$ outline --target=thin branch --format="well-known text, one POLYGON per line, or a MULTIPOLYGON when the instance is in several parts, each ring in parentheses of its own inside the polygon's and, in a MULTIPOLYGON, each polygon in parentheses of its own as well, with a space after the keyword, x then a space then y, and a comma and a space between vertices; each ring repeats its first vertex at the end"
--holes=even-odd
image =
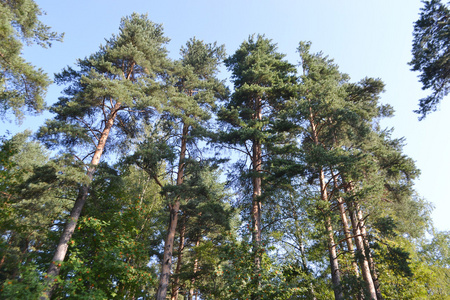
MULTIPOLYGON (((82 123, 92 134, 97 141, 97 142, 99 141, 99 137, 97 135, 95 131, 100 132, 99 130, 94 129, 85 121, 81 118, 77 117, 75 117, 75 119, 82 123)), ((96 147, 96 144, 92 137, 91 136, 91 141, 96 147)))
POLYGON ((90 152, 84 157, 82 158, 84 159, 80 160, 84 162, 85 159, 95 153, 95 150, 90 152))
MULTIPOLYGON (((262 231, 267 227, 274 224, 275 223, 281 220, 287 219, 285 218, 277 218, 279 219, 274 219, 263 227, 261 228, 261 232, 262 231)), ((289 218, 288 216, 287 218, 289 218)))
POLYGON ((163 185, 159 180, 157 176, 158 175, 152 175, 153 178, 158 185, 162 188, 163 188, 163 185))
POLYGON ((282 240, 282 242, 283 242, 287 244, 300 251, 302 251, 300 250, 302 249, 297 246, 287 241, 282 240))
POLYGON ((108 106, 105 104, 105 97, 103 97, 102 103, 102 107, 103 119, 106 120, 107 118, 107 114, 105 108, 106 107, 108 106))
POLYGON ((249 156, 250 157, 251 157, 250 153, 247 152, 238 148, 232 146, 226 145, 223 146, 223 147, 233 150, 240 152, 249 156))

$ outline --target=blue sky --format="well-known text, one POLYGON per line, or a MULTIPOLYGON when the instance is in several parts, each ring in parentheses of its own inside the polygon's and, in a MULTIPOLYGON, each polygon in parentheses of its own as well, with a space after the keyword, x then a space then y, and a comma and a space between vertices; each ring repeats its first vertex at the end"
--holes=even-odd
MULTIPOLYGON (((37 4, 48 14, 40 19, 56 31, 65 33, 64 43, 55 43, 51 49, 42 49, 35 46, 24 49, 24 56, 35 65, 45 70, 51 77, 66 66, 98 50, 98 46, 113 33, 117 33, 121 17, 136 13, 147 13, 152 22, 163 23, 166 35, 172 40, 167 47, 172 58, 178 58, 179 49, 191 37, 226 45, 227 54, 232 54, 243 40, 254 33, 264 34, 278 44, 279 51, 286 54, 291 63, 298 63, 297 48, 299 41, 312 41, 312 51, 321 51, 333 58, 343 72, 349 74, 354 82, 366 77, 382 78, 386 85, 386 91, 382 96, 381 102, 391 104, 396 112, 394 117, 381 123, 385 127, 395 127, 394 137, 406 137, 405 154, 413 158, 422 172, 420 179, 416 181, 416 191, 435 206, 433 217, 436 227, 441 230, 450 230, 450 203, 447 192, 450 166, 450 135, 447 131, 450 127, 450 100, 445 98, 439 110, 420 122, 412 111, 417 108, 418 100, 426 95, 417 79, 418 73, 413 73, 407 63, 411 58, 411 50, 413 23, 417 19, 422 3, 418 0, 381 0, 373 1, 361 0, 329 1, 321 0, 310 1, 304 0, 231 0, 225 1, 203 0, 176 1, 132 0, 125 1, 111 0, 36 0, 37 4)), ((28 129, 34 130, 41 125, 48 114, 38 117, 27 117, 22 126, 6 122, 2 124, 1 135, 7 130, 16 132, 28 129)), ((52 84, 46 98, 48 104, 55 102, 60 93, 61 87, 52 84)), ((228 78, 229 74, 222 68, 221 78, 228 78)))

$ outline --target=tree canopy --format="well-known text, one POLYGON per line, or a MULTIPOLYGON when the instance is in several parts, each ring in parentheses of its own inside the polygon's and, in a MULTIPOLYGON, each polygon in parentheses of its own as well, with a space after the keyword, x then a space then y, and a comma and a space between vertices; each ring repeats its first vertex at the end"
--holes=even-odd
POLYGON ((46 90, 51 81, 42 69, 34 67, 31 63, 25 61, 21 56, 22 52, 23 44, 29 45, 35 43, 43 47, 50 47, 53 41, 61 41, 63 35, 52 32, 50 27, 42 23, 39 18, 42 14, 41 10, 35 2, 31 0, 11 0, 13 1, 2 0, 0 7, 0 116, 3 120, 7 113, 13 113, 19 121, 23 118, 24 110, 34 113, 41 112, 45 106, 44 98, 46 90))
POLYGON ((431 95, 419 100, 419 109, 414 111, 422 116, 418 118, 423 119, 430 112, 434 111, 441 100, 448 94, 450 87, 450 16, 449 3, 445 4, 443 0, 433 0, 429 1, 424 1, 424 6, 420 14, 420 18, 415 22, 413 35, 414 37, 412 51, 413 58, 410 63, 412 70, 420 72, 419 78, 424 90, 431 90, 431 95))
MULTIPOLYGON (((162 25, 154 23, 147 16, 134 13, 121 19, 118 30, 98 50, 55 75, 56 82, 64 87, 61 97, 49 108, 53 115, 36 133, 26 132, 0 139, 0 298, 5 299, 204 299, 303 299, 307 300, 344 299, 447 299, 450 295, 449 233, 436 231, 430 219, 431 206, 414 191, 414 181, 420 173, 413 160, 403 152, 405 140, 392 137, 392 128, 382 128, 381 120, 393 115, 392 106, 379 102, 386 86, 381 79, 368 77, 353 80, 341 70, 335 61, 321 52, 313 53, 310 42, 298 42, 299 66, 289 62, 274 41, 262 35, 250 35, 232 54, 226 55, 224 45, 192 38, 181 47, 178 59, 171 59, 165 45, 169 42, 162 25), (233 86, 229 88, 218 75, 222 62, 229 69, 233 86)), ((29 2, 23 2, 6 1, 2 9, 29 2)), ((39 41, 46 42, 57 37, 51 35, 39 41)), ((17 31, 22 26, 9 22, 17 31)))

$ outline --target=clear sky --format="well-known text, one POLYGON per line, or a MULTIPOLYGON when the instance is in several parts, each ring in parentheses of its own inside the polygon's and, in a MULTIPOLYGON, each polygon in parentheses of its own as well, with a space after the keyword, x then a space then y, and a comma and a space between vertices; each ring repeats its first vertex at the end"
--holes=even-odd
MULTIPOLYGON (((238 0, 219 1, 213 0, 129 0, 125 1, 113 0, 36 0, 37 4, 48 14, 40 19, 58 32, 65 32, 64 43, 55 43, 51 49, 44 49, 34 46, 24 50, 24 56, 35 65, 45 70, 51 77, 68 65, 97 51, 100 44, 118 30, 120 19, 134 12, 147 14, 153 22, 163 24, 166 35, 172 40, 167 47, 172 58, 178 58, 179 49, 191 37, 226 45, 227 54, 232 54, 243 40, 253 33, 264 34, 278 44, 279 51, 286 54, 291 64, 299 61, 296 51, 299 41, 312 41, 312 51, 321 51, 336 61, 341 71, 350 75, 354 82, 366 77, 382 78, 386 85, 386 91, 383 95, 381 101, 392 105, 396 112, 394 117, 381 123, 386 127, 395 127, 394 137, 406 137, 405 154, 413 158, 423 174, 416 182, 416 191, 435 206, 433 217, 436 227, 441 230, 450 230, 450 203, 446 185, 450 184, 448 171, 450 167, 450 100, 448 96, 437 111, 420 122, 412 111, 417 108, 418 100, 426 95, 417 79, 418 73, 413 73, 407 63, 411 58, 411 50, 413 23, 417 19, 422 3, 418 0, 346 0, 342 1, 328 0, 238 0)), ((14 123, 0 123, 2 127, 1 134, 8 130, 13 133, 27 129, 36 130, 49 114, 39 117, 27 117, 21 127, 14 123)), ((62 89, 54 84, 49 90, 46 100, 49 105, 55 102, 62 89)), ((225 79, 230 76, 224 68, 220 76, 225 79)))

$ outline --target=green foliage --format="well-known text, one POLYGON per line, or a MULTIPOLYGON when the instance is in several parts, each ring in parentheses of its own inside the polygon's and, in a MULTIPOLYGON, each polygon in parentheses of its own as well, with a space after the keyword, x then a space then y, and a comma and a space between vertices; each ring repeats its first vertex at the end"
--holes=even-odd
POLYGON ((91 201, 86 204, 84 215, 78 223, 76 232, 69 243, 68 260, 61 265, 60 283, 56 291, 57 297, 63 297, 67 292, 75 299, 118 299, 126 297, 147 297, 152 295, 157 284, 157 268, 149 264, 150 253, 159 247, 160 232, 163 231, 162 202, 158 187, 153 183, 144 172, 132 167, 121 170, 122 176, 114 169, 102 164, 94 178, 92 185, 91 201))
POLYGON ((420 115, 419 119, 425 118, 428 113, 435 110, 437 105, 448 93, 450 86, 450 50, 449 46, 450 42, 450 12, 448 4, 444 4, 442 0, 431 0, 429 1, 423 1, 424 5, 420 14, 420 18, 415 22, 414 26, 412 52, 413 58, 409 64, 412 66, 412 70, 421 72, 419 77, 424 89, 431 89, 431 95, 419 100, 419 109, 414 111, 420 115))
POLYGON ((223 286, 215 289, 207 299, 252 299, 252 297, 257 297, 261 299, 296 299, 296 296, 302 294, 305 290, 289 283, 293 275, 292 266, 287 266, 277 265, 265 252, 269 250, 262 246, 255 254, 251 249, 251 245, 247 241, 233 242, 223 245, 220 256, 223 260, 223 264, 217 266, 214 274, 224 281, 223 286), (254 255, 261 256, 261 267, 255 274, 254 255))
POLYGON ((2 70, 0 74, 0 115, 3 119, 7 113, 12 112, 20 122, 23 118, 23 110, 26 109, 30 112, 41 112, 44 107, 44 98, 46 89, 50 83, 49 79, 42 69, 38 69, 25 60, 21 57, 23 44, 24 41, 27 45, 34 43, 44 47, 51 46, 52 41, 61 41, 63 36, 49 30, 51 29, 39 20, 39 16, 42 15, 42 11, 34 1, 30 0, 18 0, 8 1, 2 0, 0 3, 0 69, 2 70))
POLYGON ((48 153, 36 142, 28 141, 29 133, 25 132, 3 142, 1 150, 1 170, 2 174, 0 186, 1 212, 2 216, 0 224, 1 239, 0 258, 2 262, 0 268, 0 280, 3 284, 8 280, 16 280, 24 271, 28 279, 30 270, 25 262, 41 267, 42 260, 47 259, 45 251, 54 241, 51 237, 50 228, 56 229, 61 224, 61 220, 65 218, 67 209, 71 204, 71 198, 79 178, 85 178, 77 165, 67 158, 48 159, 48 153))
POLYGON ((78 70, 68 67, 55 77, 56 83, 68 85, 64 91, 64 95, 49 110, 57 115, 53 120, 48 120, 38 133, 38 137, 50 148, 65 147, 67 151, 85 150, 86 146, 92 149, 100 142, 100 137, 109 119, 117 124, 111 133, 115 137, 108 142, 109 147, 119 150, 126 150, 132 140, 140 136, 146 128, 145 124, 160 107, 161 77, 169 64, 164 46, 169 40, 163 35, 162 26, 149 21, 146 15, 134 14, 122 19, 119 29, 119 35, 113 35, 99 51, 86 58, 78 60, 77 64, 78 70))
POLYGON ((449 271, 448 267, 441 265, 438 261, 428 260, 426 249, 433 244, 434 241, 439 239, 439 233, 436 238, 432 238, 431 243, 427 241, 417 242, 409 241, 403 238, 399 237, 392 240, 387 244, 380 245, 375 252, 380 270, 380 281, 384 282, 385 286, 382 291, 385 299, 449 299, 450 293, 448 281, 449 271), (386 269, 385 260, 393 260, 386 269), (405 257, 407 260, 407 266, 405 263, 405 257))
POLYGON ((32 264, 27 264, 19 267, 18 274, 20 274, 16 280, 16 278, 5 281, 0 289, 0 294, 3 299, 11 299, 9 300, 17 299, 36 300, 43 290, 44 288, 41 283, 42 277, 37 273, 36 269, 39 266, 32 264))
MULTIPOLYGON (((449 236, 447 232, 434 232, 426 239, 426 231, 430 229, 430 205, 413 192, 413 180, 420 174, 412 159, 402 153, 403 139, 392 139, 392 130, 381 130, 379 120, 392 115, 392 107, 378 103, 385 86, 380 79, 366 78, 354 83, 323 53, 310 53, 310 43, 299 44, 302 75, 296 77, 295 69, 277 50, 276 44, 263 36, 251 36, 225 61, 235 86, 232 95, 217 77, 219 66, 225 56, 224 47, 192 38, 181 48, 179 61, 169 61, 164 45, 169 41, 163 34, 162 26, 149 21, 145 15, 134 14, 122 19, 118 34, 113 36, 95 53, 56 75, 57 82, 66 85, 63 95, 51 109, 57 116, 40 129, 38 136, 49 148, 62 150, 63 155, 51 158, 39 143, 30 140, 27 132, 1 141, 0 153, 0 297, 7 299, 35 299, 44 291, 47 265, 80 187, 90 186, 88 198, 68 245, 67 259, 60 263, 53 299, 135 299, 154 297, 160 282, 158 278, 163 256, 180 266, 167 271, 181 299, 193 294, 203 299, 331 299, 335 290, 335 278, 331 278, 330 249, 336 247, 340 278, 337 284, 345 299, 369 298, 367 283, 361 273, 364 259, 371 260, 370 275, 378 278, 384 299, 445 299, 449 297, 449 236), (217 145, 239 151, 248 159, 236 161, 228 185, 222 182, 223 161, 213 156, 205 144, 212 141, 217 145), (85 161, 97 148, 105 146, 118 154, 116 166, 99 163, 100 155, 89 165, 85 161), (167 224, 175 215, 179 220, 169 256, 164 256, 162 242, 167 235, 167 224), (260 213, 262 238, 256 243, 255 217, 249 204, 249 199, 263 208, 260 213), (363 237, 357 248, 351 245, 357 235, 363 237)), ((444 10, 436 1, 426 2, 426 9, 444 10)), ((35 37, 33 29, 23 29, 24 40, 35 37)), ((22 12, 18 2, 11 1, 1 7, 2 12, 12 5, 22 12)), ((40 41, 46 43, 56 38, 45 31, 40 41)), ((17 33, 25 24, 8 22, 17 33)), ((21 1, 33 9, 34 2, 21 1)))

